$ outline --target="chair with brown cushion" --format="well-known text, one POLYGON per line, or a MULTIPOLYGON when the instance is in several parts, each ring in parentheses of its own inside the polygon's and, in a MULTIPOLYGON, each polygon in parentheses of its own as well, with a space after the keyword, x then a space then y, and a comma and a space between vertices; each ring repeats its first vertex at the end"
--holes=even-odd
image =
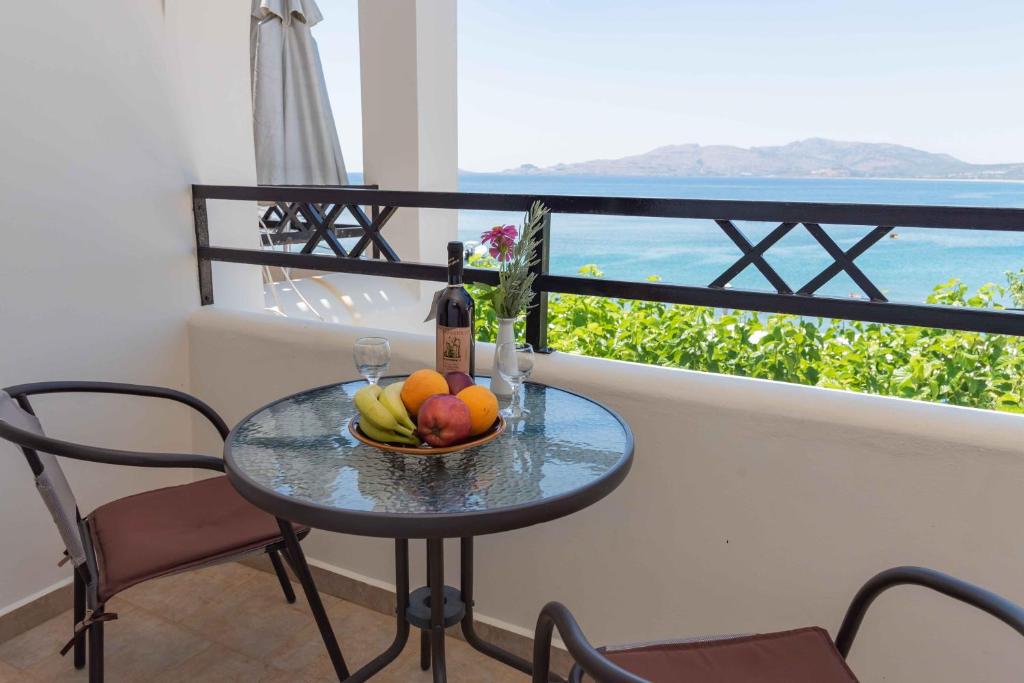
POLYGON ((767 634, 702 638, 601 648, 591 646, 569 610, 561 603, 551 602, 544 607, 537 622, 534 645, 534 683, 545 683, 549 680, 551 638, 556 627, 575 663, 569 677, 570 683, 592 680, 601 683, 856 683, 857 679, 845 661, 868 607, 880 593, 895 586, 908 584, 926 587, 986 611, 1024 636, 1024 609, 991 592, 937 571, 916 567, 898 567, 878 574, 862 587, 851 603, 834 642, 824 628, 812 627, 767 634))
MULTIPOLYGON (((146 580, 262 552, 268 553, 288 603, 296 599, 281 560, 282 554, 302 585, 321 632, 327 626, 327 618, 299 543, 309 530, 270 516, 244 500, 223 476, 150 491, 112 501, 82 518, 70 487, 56 456, 108 464, 147 467, 193 468, 224 472, 223 462, 218 458, 192 454, 131 452, 82 445, 47 437, 27 397, 55 393, 99 393, 157 397, 188 405, 210 421, 224 439, 229 432, 225 423, 209 406, 188 394, 165 388, 100 382, 50 382, 14 386, 0 391, 0 437, 20 446, 35 479, 35 484, 53 518, 74 569, 74 634, 62 654, 73 648, 75 668, 86 666, 85 637, 88 633, 89 683, 97 683, 103 679, 103 624, 118 617, 104 609, 107 602, 119 592, 146 580)), ((333 649, 329 652, 338 672, 347 672, 340 650, 333 649)))

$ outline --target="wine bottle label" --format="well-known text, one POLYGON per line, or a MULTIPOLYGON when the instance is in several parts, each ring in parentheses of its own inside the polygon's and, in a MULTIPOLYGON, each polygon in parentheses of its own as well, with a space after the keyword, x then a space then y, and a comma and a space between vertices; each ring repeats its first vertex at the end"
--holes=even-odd
POLYGON ((436 335, 436 368, 439 373, 457 372, 470 373, 470 349, 471 339, 469 327, 449 327, 438 325, 436 335))

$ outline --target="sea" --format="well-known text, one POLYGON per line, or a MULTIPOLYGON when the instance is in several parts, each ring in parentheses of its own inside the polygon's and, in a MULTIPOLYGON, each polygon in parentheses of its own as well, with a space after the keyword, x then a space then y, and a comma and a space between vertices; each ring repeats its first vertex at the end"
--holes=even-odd
MULTIPOLYGON (((1008 182, 933 180, 740 178, 688 178, 486 174, 462 174, 459 179, 459 191, 473 192, 776 201, 1024 208, 1024 182, 1008 182)), ((555 214, 552 218, 551 273, 573 275, 586 265, 596 265, 606 278, 639 281, 655 276, 668 283, 706 286, 742 255, 739 249, 712 220, 555 214)), ((935 286, 956 277, 973 289, 985 283, 1006 284, 1006 272, 1024 269, 1024 233, 896 227, 895 236, 881 240, 855 262, 891 301, 922 303, 935 286)), ((833 261, 801 225, 766 252, 765 258, 795 291, 833 261)), ((459 211, 459 237, 464 241, 479 241, 482 231, 498 224, 522 224, 523 215, 498 212, 459 211)), ((849 248, 873 226, 826 226, 826 230, 843 249, 849 248)), ((818 292, 835 296, 865 296, 849 276, 842 272, 818 292)), ((752 265, 730 283, 735 288, 775 291, 752 265)), ((743 234, 754 244, 775 227, 777 223, 736 222, 743 234)))

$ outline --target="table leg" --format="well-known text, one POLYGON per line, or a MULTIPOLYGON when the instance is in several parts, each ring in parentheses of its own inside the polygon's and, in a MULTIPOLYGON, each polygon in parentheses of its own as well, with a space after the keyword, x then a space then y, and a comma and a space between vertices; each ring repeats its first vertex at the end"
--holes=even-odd
POLYGON ((301 584, 338 678, 342 680, 348 678, 349 673, 336 638, 314 582, 292 524, 285 520, 277 519, 284 540, 286 551, 291 560, 291 565, 301 584))
POLYGON ((444 578, 443 539, 433 539, 427 539, 427 549, 429 565, 428 585, 431 592, 431 630, 430 634, 431 648, 431 664, 434 683, 446 683, 445 635, 444 626, 444 578))
POLYGON ((396 590, 396 612, 397 618, 395 638, 389 648, 346 679, 344 683, 363 683, 373 676, 398 657, 407 643, 410 627, 407 617, 407 611, 409 603, 409 576, 408 539, 395 539, 396 590))
MULTIPOLYGON (((473 538, 461 538, 461 599, 450 592, 447 617, 446 610, 444 575, 443 539, 427 539, 427 588, 416 590, 416 604, 426 603, 428 599, 424 591, 429 590, 429 624, 424 612, 418 612, 421 616, 415 617, 409 613, 410 598, 408 552, 408 539, 396 539, 395 559, 396 569, 397 631, 392 645, 383 653, 348 677, 338 677, 346 683, 364 683, 399 656, 407 643, 411 622, 421 627, 421 665, 424 669, 433 668, 433 683, 446 683, 445 624, 460 623, 466 641, 474 648, 488 656, 525 673, 532 674, 532 666, 530 662, 484 640, 475 632, 473 617, 473 538), (438 601, 432 596, 442 596, 438 601)), ((300 562, 294 562, 293 567, 306 589, 299 566, 305 567, 304 557, 300 562)), ((552 672, 550 680, 557 683, 565 683, 565 679, 552 672)), ((326 626, 331 640, 337 645, 324 614, 326 626)), ((292 559, 291 546, 286 543, 287 558, 292 559)), ((329 653, 331 649, 327 636, 321 628, 329 653)), ((322 606, 313 586, 316 604, 322 606)), ((312 606, 314 601, 307 589, 307 596, 312 606)))
POLYGON ((420 662, 421 670, 425 671, 429 670, 431 662, 430 643, 430 633, 426 630, 421 630, 420 645, 420 662))
MULTIPOLYGON (((425 629, 421 629, 420 634, 420 664, 421 670, 425 671, 429 670, 431 661, 431 654, 430 631, 425 629)), ((430 580, 430 569, 431 565, 429 551, 426 558, 427 566, 427 579, 428 585, 430 580)))
MULTIPOLYGON (((484 640, 476 633, 473 618, 473 584, 474 580, 473 545, 474 538, 464 536, 461 540, 461 599, 465 606, 465 613, 461 623, 462 632, 467 643, 477 650, 490 657, 532 676, 533 670, 532 663, 484 640)), ((564 679, 551 672, 549 680, 560 683, 564 683, 564 679)))

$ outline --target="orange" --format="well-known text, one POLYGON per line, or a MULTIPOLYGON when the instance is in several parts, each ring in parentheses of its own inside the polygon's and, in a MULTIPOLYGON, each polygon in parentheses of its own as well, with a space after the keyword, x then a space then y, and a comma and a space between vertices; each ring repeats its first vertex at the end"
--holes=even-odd
POLYGON ((436 394, 448 394, 449 390, 447 382, 442 374, 430 369, 422 369, 413 373, 406 379, 400 395, 403 403, 412 416, 416 416, 423 402, 429 397, 436 394))
POLYGON ((481 385, 474 385, 466 388, 457 394, 457 398, 461 399, 470 408, 471 428, 471 435, 478 435, 491 427, 497 417, 499 408, 497 397, 486 387, 481 385))

